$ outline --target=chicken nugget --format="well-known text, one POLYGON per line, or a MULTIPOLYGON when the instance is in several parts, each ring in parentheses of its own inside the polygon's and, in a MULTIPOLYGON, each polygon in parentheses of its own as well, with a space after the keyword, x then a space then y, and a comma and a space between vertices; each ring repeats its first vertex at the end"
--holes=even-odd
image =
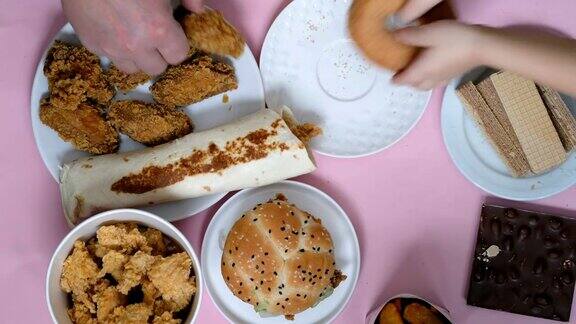
POLYGON ((141 251, 138 251, 132 256, 124 266, 124 271, 118 283, 117 288, 123 294, 127 295, 130 290, 141 283, 144 277, 151 267, 155 260, 155 257, 141 251))
POLYGON ((412 303, 405 307, 403 316, 405 320, 412 324, 442 324, 442 321, 438 317, 432 310, 427 307, 417 303, 412 303))
POLYGON ((60 285, 63 291, 68 293, 72 293, 73 298, 79 303, 82 304, 92 312, 95 311, 95 307, 87 292, 96 284, 98 276, 98 267, 86 248, 85 243, 79 240, 74 243, 74 247, 72 252, 66 259, 63 264, 62 272, 60 280, 60 285))
POLYGON ((152 255, 163 255, 166 251, 166 244, 165 239, 163 235, 159 230, 152 228, 147 228, 142 233, 146 238, 148 244, 152 249, 152 255))
POLYGON ((229 55, 234 57, 238 57, 243 53, 245 45, 245 41, 238 31, 229 23, 219 11, 213 10, 206 10, 201 13, 191 13, 183 18, 182 25, 191 47, 199 49, 206 52, 221 55, 229 55))
POLYGON ((106 74, 107 80, 114 86, 119 90, 123 92, 127 92, 132 90, 138 86, 145 83, 151 79, 151 76, 141 71, 135 73, 129 74, 119 70, 113 63, 109 68, 106 74))
POLYGON ((149 318, 152 314, 152 309, 148 305, 141 303, 138 303, 125 306, 120 306, 115 308, 109 319, 108 323, 127 324, 138 324, 147 323, 149 318))
POLYGON ((175 109, 158 104, 152 104, 139 101, 134 101, 127 100, 114 102, 109 108, 108 117, 113 126, 121 132, 127 135, 132 139, 148 146, 152 146, 168 142, 188 134, 192 132, 193 126, 188 116, 180 110, 175 109))
POLYGON ((190 277, 191 267, 192 262, 187 253, 183 252, 164 258, 160 257, 154 264, 148 273, 149 279, 160 292, 163 300, 175 303, 176 310, 180 310, 187 306, 196 290, 194 277, 190 277))
POLYGON ((238 88, 237 80, 232 66, 226 63, 215 61, 210 56, 204 55, 200 55, 177 66, 172 66, 167 69, 150 88, 153 97, 157 102, 169 106, 186 106, 190 104, 198 102, 212 96, 238 88))
POLYGON ((88 152, 92 154, 104 154, 116 152, 119 146, 119 135, 116 131, 101 115, 100 111, 95 107, 87 103, 83 103, 78 106, 76 110, 60 109, 52 105, 46 100, 42 100, 40 104, 40 120, 46 125, 55 130, 62 139, 72 144, 76 149, 88 152))
POLYGON ((96 293, 93 298, 96 303, 97 307, 97 318, 99 322, 104 322, 114 311, 116 307, 125 305, 127 300, 126 296, 120 293, 115 286, 109 286, 96 293))
POLYGON ((102 257, 102 268, 99 273, 99 277, 103 277, 107 274, 111 274, 114 279, 118 281, 122 280, 124 268, 125 264, 129 261, 129 256, 123 254, 114 250, 110 250, 109 252, 102 257))
POLYGON ((126 254, 130 254, 138 249, 148 253, 152 250, 147 244, 146 238, 142 235, 136 227, 135 227, 130 230, 126 227, 115 225, 106 225, 108 226, 103 226, 98 229, 96 234, 99 245, 105 248, 118 251, 126 254))
POLYGON ((378 323, 381 324, 404 324, 400 311, 393 303, 387 303, 380 312, 379 316, 378 317, 378 323))

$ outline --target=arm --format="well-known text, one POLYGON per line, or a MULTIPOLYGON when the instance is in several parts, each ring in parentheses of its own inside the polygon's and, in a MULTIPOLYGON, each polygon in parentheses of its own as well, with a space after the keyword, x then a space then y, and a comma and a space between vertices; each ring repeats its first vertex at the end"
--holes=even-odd
MULTIPOLYGON (((176 64, 184 60, 188 51, 188 45, 186 37, 181 27, 173 18, 170 0, 62 0, 63 10, 83 44, 91 51, 99 55, 107 57, 113 61, 118 68, 128 73, 133 73, 140 70, 152 75, 161 73, 168 64, 176 64)), ((183 0, 183 5, 192 10, 197 11, 202 9, 202 0, 183 0)))

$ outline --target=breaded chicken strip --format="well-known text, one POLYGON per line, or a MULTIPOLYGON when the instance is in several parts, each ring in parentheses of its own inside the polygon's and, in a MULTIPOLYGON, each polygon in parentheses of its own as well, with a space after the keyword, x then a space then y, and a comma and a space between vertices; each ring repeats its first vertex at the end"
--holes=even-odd
POLYGON ((151 79, 151 76, 145 73, 140 71, 135 73, 129 74, 119 70, 113 63, 106 73, 107 78, 109 82, 119 90, 123 92, 127 92, 132 90, 138 86, 145 83, 151 79))
POLYGON ((152 104, 139 101, 134 101, 126 100, 114 102, 109 108, 108 117, 113 126, 136 141, 149 146, 165 143, 188 134, 194 129, 188 116, 180 110, 158 104, 152 104))
POLYGON ((202 13, 192 13, 184 17, 182 23, 185 33, 189 41, 191 47, 194 47, 206 52, 221 55, 229 55, 235 57, 239 57, 243 52, 245 45, 245 41, 238 31, 230 24, 225 19, 221 12, 214 10, 206 10, 202 13))
POLYGON ((204 55, 200 55, 177 66, 172 66, 167 69, 150 88, 151 93, 156 101, 162 104, 170 106, 186 106, 190 104, 195 103, 212 96, 237 88, 237 81, 233 67, 225 63, 214 61, 210 56, 204 55))
POLYGON ((88 308, 92 313, 95 309, 95 306, 93 302, 89 297, 88 292, 96 283, 98 274, 98 267, 90 255, 83 241, 78 240, 74 244, 74 249, 64 262, 60 281, 60 285, 63 291, 68 293, 72 293, 74 300, 88 308))
POLYGON ((42 100, 40 104, 40 118, 43 123, 56 131, 62 139, 73 144, 76 149, 95 154, 104 154, 116 152, 119 146, 119 135, 115 130, 101 115, 100 111, 95 107, 87 103, 80 103, 75 110, 62 109, 54 106, 47 100, 42 100))
POLYGON ((69 109, 73 110, 83 101, 90 99, 100 104, 106 104, 111 100, 114 95, 114 91, 107 81, 100 65, 100 59, 95 55, 89 52, 85 47, 56 40, 50 49, 47 55, 44 66, 44 73, 48 80, 51 96, 52 104, 60 108, 69 109))

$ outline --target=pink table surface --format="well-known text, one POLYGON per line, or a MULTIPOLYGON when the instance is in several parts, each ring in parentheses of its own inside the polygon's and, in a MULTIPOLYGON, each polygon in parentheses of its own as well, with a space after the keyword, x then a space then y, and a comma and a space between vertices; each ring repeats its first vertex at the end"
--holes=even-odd
MULTIPOLYGON (((425 115, 414 130, 398 144, 380 154, 356 160, 340 160, 318 156, 319 170, 298 180, 317 186, 335 198, 349 214, 359 236, 362 254, 361 274, 352 300, 337 319, 336 323, 362 323, 369 310, 388 296, 405 291, 427 297, 450 310, 456 323, 538 323, 546 321, 467 306, 465 296, 471 257, 482 203, 496 201, 470 183, 457 171, 446 152, 441 136, 439 115, 442 96, 437 90, 425 115)), ((0 321, 4 323, 48 323, 50 319, 44 296, 45 272, 54 249, 68 231, 62 212, 57 184, 47 171, 39 155, 32 135, 29 97, 34 73, 39 58, 47 43, 65 21, 58 0, 2 0, 0 4, 0 222, 0 321)), ((497 25, 538 25, 551 27, 576 37, 576 0, 486 0, 478 1, 468 0, 457 3, 457 10, 465 21, 497 25)), ((245 34, 254 53, 259 53, 266 31, 274 18, 288 2, 280 0, 213 0, 208 5, 221 9, 245 34)), ((218 205, 205 212, 176 223, 199 252, 204 231, 218 205)), ((576 217, 576 189, 573 188, 555 197, 537 202, 537 207, 576 217)), ((220 323, 225 321, 207 294, 205 294, 198 323, 220 323)), ((528 204, 511 203, 515 206, 532 206, 528 204)))

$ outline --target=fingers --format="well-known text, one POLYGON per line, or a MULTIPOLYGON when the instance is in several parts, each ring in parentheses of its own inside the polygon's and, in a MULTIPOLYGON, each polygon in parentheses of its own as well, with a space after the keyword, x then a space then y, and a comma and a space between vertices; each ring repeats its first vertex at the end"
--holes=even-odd
POLYGON ((124 59, 114 59, 112 60, 115 66, 120 70, 126 73, 130 74, 138 72, 139 70, 137 66, 133 61, 124 59))
POLYGON ((189 10, 198 13, 200 13, 204 11, 204 5, 203 0, 182 0, 182 5, 189 10))
POLYGON ((427 12, 437 4, 443 0, 408 0, 404 5, 395 15, 402 21, 406 23, 410 23, 423 15, 427 12))
POLYGON ((177 21, 172 20, 168 27, 169 30, 159 39, 158 50, 168 64, 175 65, 181 62, 186 59, 189 48, 188 41, 184 32, 180 26, 175 22, 177 21))
POLYGON ((397 40, 405 44, 420 47, 426 47, 430 46, 434 44, 443 36, 444 32, 451 22, 447 21, 440 21, 420 26, 410 27, 403 28, 395 31, 394 36, 397 40))
POLYGON ((135 53, 133 56, 138 69, 150 75, 157 75, 162 73, 167 67, 167 63, 159 52, 155 49, 149 50, 139 53, 135 53))
POLYGON ((393 83, 401 85, 408 85, 421 90, 428 90, 436 86, 444 80, 438 80, 432 76, 432 72, 430 70, 430 64, 432 60, 429 53, 425 51, 418 56, 406 69, 393 76, 392 81, 393 83))

